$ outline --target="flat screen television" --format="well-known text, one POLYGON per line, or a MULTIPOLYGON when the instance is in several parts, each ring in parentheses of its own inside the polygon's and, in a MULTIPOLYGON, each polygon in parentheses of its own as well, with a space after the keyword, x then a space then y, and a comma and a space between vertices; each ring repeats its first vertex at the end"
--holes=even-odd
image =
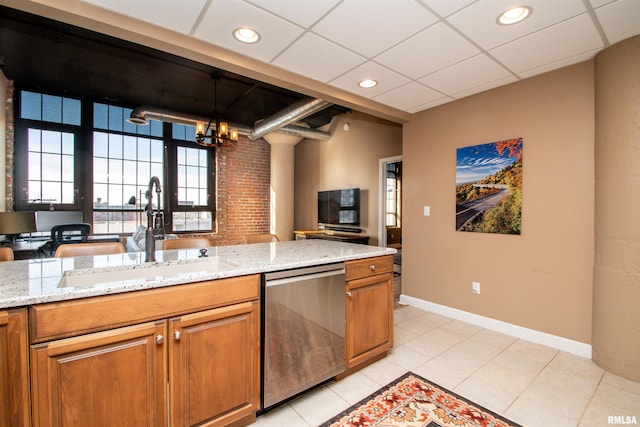
POLYGON ((318 192, 318 223, 322 225, 355 226, 360 226, 360 188, 352 188, 346 189, 318 192))

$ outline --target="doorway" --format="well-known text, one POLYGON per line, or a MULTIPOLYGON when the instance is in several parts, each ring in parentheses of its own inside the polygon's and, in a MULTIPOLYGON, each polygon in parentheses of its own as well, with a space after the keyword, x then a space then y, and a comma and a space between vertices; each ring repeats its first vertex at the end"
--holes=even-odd
POLYGON ((378 238, 380 246, 393 248, 398 251, 394 256, 394 301, 397 306, 399 303, 399 297, 401 292, 402 254, 402 156, 397 156, 380 159, 379 174, 379 186, 380 190, 379 199, 379 215, 378 238))

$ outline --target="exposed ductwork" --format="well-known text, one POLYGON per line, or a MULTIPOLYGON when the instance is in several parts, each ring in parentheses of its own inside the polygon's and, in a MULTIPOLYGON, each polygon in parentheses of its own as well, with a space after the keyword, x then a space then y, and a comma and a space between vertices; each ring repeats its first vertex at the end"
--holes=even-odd
MULTIPOLYGON (((259 139, 266 134, 274 132, 281 132, 308 139, 321 140, 329 140, 332 136, 326 132, 291 124, 333 105, 331 103, 318 99, 309 99, 300 101, 261 121, 255 127, 251 126, 229 123, 230 127, 238 129, 239 134, 247 136, 253 140, 259 139)), ((194 126, 198 122, 208 122, 209 118, 192 116, 164 109, 142 106, 134 109, 126 121, 138 125, 145 125, 149 119, 194 126)))
POLYGON ((277 131, 285 126, 295 122, 324 109, 332 104, 321 99, 304 100, 304 99, 272 115, 258 124, 254 129, 253 133, 247 136, 251 139, 255 140, 260 138, 266 134, 277 131))

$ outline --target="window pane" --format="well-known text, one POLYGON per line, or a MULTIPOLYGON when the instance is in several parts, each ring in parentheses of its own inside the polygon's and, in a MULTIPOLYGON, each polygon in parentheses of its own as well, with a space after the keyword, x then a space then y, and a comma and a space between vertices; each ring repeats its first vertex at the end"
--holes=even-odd
POLYGON ((178 165, 184 165, 186 161, 186 148, 181 146, 178 146, 177 149, 177 161, 178 165))
POLYGON ((42 107, 42 99, 41 94, 32 92, 22 91, 21 96, 21 118, 25 119, 38 120, 42 119, 41 113, 42 107))
POLYGON ((109 124, 108 129, 114 131, 122 131, 124 126, 124 117, 123 108, 114 106, 109 106, 109 124))
POLYGON ((109 159, 109 177, 108 175, 109 184, 121 184, 123 181, 123 173, 124 175, 123 166, 123 161, 119 159, 109 159))
POLYGON ((28 180, 41 180, 41 154, 38 152, 28 152, 28 180))
POLYGON ((29 129, 28 132, 28 150, 31 151, 41 151, 41 131, 37 129, 29 129))
POLYGON ((108 186, 105 184, 94 184, 93 188, 94 198, 94 207, 98 208, 102 208, 106 207, 108 190, 108 186))
POLYGON ((63 123, 73 125, 81 125, 81 104, 80 100, 73 99, 67 98, 63 98, 63 123))
POLYGON ((95 103, 94 106, 94 128, 101 129, 108 129, 108 106, 103 104, 95 103))
POLYGON ((62 181, 70 183, 73 187, 74 177, 74 157, 65 155, 61 156, 62 164, 62 181))
POLYGON ((62 151, 61 149, 62 154, 74 156, 74 135, 69 133, 62 133, 62 151))
POLYGON ((39 202, 42 197, 41 190, 41 182, 42 181, 39 180, 35 181, 29 181, 28 186, 28 196, 29 202, 39 202))
POLYGON ((47 95, 43 95, 43 103, 42 120, 51 122, 60 123, 62 122, 62 98, 55 96, 47 95))
POLYGON ((61 203, 62 198, 61 195, 61 186, 60 182, 56 182, 42 181, 42 199, 46 202, 61 203))
POLYGON ((94 132, 93 137, 93 153, 94 157, 108 157, 108 134, 100 132, 94 132))
POLYGON ((151 140, 146 138, 138 138, 138 160, 141 161, 147 161, 147 162, 151 160, 151 140))
POLYGON ((93 177, 93 181, 97 183, 108 183, 108 160, 103 158, 98 158, 94 157, 93 166, 94 166, 93 177))
POLYGON ((109 158, 115 158, 122 159, 123 151, 123 136, 115 134, 109 134, 109 158))
POLYGON ((124 136, 124 145, 123 158, 129 160, 137 160, 137 144, 136 142, 137 138, 129 136, 124 136))
POLYGON ((163 160, 164 155, 163 142, 160 140, 151 140, 151 161, 154 162, 162 162, 163 160))
POLYGON ((61 181, 61 156, 56 154, 52 154, 42 153, 42 179, 48 181, 61 181))
POLYGON ((65 182, 63 183, 62 184, 62 196, 61 203, 68 204, 72 204, 76 201, 75 200, 74 196, 75 192, 73 183, 65 182))
POLYGON ((42 131, 42 152, 53 153, 61 153, 61 133, 53 131, 42 131))
POLYGON ((163 135, 163 123, 159 121, 153 120, 149 120, 149 125, 144 127, 149 127, 150 132, 150 136, 157 137, 162 137, 163 135))

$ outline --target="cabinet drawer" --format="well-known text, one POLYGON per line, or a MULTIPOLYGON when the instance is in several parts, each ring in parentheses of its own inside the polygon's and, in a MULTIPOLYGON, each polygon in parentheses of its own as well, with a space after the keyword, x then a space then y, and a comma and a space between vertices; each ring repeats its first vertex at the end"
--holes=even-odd
POLYGON ((29 308, 31 342, 36 343, 129 325, 237 303, 259 299, 260 287, 260 275, 253 275, 145 290, 36 305, 29 308))
POLYGON ((346 264, 346 280, 349 280, 366 277, 379 274, 387 273, 393 271, 393 255, 387 255, 385 256, 377 257, 354 261, 348 261, 346 264))

